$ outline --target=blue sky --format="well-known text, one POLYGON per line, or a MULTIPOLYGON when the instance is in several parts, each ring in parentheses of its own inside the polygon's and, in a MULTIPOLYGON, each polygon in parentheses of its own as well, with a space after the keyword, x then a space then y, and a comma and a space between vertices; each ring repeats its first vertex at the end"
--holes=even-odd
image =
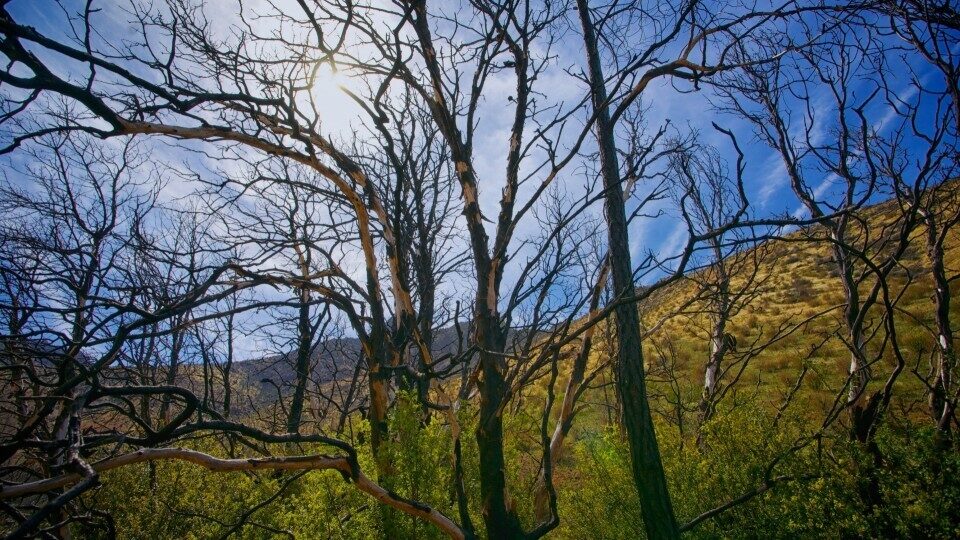
MULTIPOLYGON (((716 112, 712 104, 717 98, 708 85, 703 85, 700 91, 692 92, 688 83, 662 79, 649 86, 641 101, 649 109, 646 118, 651 131, 668 120, 679 132, 699 131, 703 142, 716 144, 731 163, 735 158, 728 140, 712 128, 713 121, 735 133, 746 154, 745 185, 754 215, 761 217, 790 214, 799 217, 805 214, 790 188, 779 156, 755 139, 752 126, 737 118, 716 112)), ((481 180, 481 208, 487 217, 495 216, 503 183, 503 174, 512 115, 504 113, 509 109, 514 82, 506 70, 490 80, 480 112, 481 121, 476 142, 475 166, 481 180)), ((665 200, 663 206, 669 213, 659 218, 637 220, 631 231, 631 245, 635 262, 648 250, 665 255, 675 252, 685 240, 685 228, 665 200)), ((584 91, 562 70, 583 65, 582 48, 575 39, 564 39, 555 44, 556 64, 546 73, 540 87, 555 102, 572 102, 584 91)), ((19 21, 33 25, 44 35, 61 38, 66 30, 63 11, 50 0, 14 0, 7 7, 19 21)), ((355 132, 356 122, 361 121, 359 108, 335 88, 337 84, 351 85, 350 81, 340 78, 319 90, 330 104, 325 128, 343 138, 355 132)), ((115 6, 123 0, 94 3, 102 9, 93 16, 105 35, 121 35, 136 30, 127 26, 130 15, 115 6)), ((902 80, 893 80, 891 89, 903 99, 914 99, 916 94, 908 79, 910 73, 931 84, 938 84, 933 73, 914 57, 903 57, 907 68, 901 71, 902 80)), ((157 160, 216 171, 223 163, 199 162, 196 156, 186 157, 180 148, 161 141, 151 141, 157 160)), ((873 128, 881 132, 895 128, 896 122, 889 107, 879 101, 867 110, 873 128)), ((224 29, 236 15, 236 4, 231 1, 209 2, 210 20, 224 29)), ((577 166, 569 166, 561 179, 574 193, 585 179, 577 166)), ((811 172, 810 178, 817 178, 817 192, 829 197, 835 178, 827 173, 811 172)), ((173 200, 188 195, 191 187, 180 182, 171 182, 164 195, 173 200)), ((528 218, 520 227, 520 237, 536 234, 536 223, 528 218)), ((9 177, 17 177, 11 166, 21 157, 15 154, 1 165, 9 177)), ((832 134, 829 122, 823 122, 814 129, 825 140, 832 134)), ((72 70, 62 58, 50 57, 55 69, 72 70)), ((829 103, 824 96, 814 94, 813 101, 824 104, 820 112, 829 112, 829 103)), ((68 9, 76 11, 83 3, 67 1, 68 9)), ((255 10, 258 2, 245 2, 246 9, 255 10)), ((589 138, 585 149, 595 148, 589 138)), ((600 216, 600 207, 595 207, 593 215, 600 216)), ((802 117, 798 115, 798 127, 802 127, 802 117)), ((653 273, 648 280, 660 277, 653 273)))

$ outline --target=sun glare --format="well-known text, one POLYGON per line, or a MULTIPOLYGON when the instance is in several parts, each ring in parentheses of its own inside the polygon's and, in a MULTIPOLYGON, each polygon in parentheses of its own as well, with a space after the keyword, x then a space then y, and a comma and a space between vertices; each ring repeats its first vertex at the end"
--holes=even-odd
POLYGON ((314 84, 316 89, 322 91, 338 91, 345 87, 347 78, 342 71, 338 69, 330 62, 322 62, 316 71, 315 82, 314 84))
POLYGON ((358 93, 360 85, 343 71, 338 69, 329 62, 324 62, 317 68, 313 85, 313 97, 320 113, 321 119, 330 127, 345 127, 351 118, 355 117, 359 109, 349 93, 358 93))

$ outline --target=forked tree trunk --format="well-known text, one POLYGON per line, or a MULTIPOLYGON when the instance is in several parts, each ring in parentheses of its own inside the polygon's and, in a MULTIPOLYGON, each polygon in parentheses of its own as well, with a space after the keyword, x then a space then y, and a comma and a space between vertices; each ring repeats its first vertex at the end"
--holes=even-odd
POLYGON ((879 448, 873 438, 874 425, 877 420, 880 401, 880 393, 867 397, 867 386, 871 377, 870 367, 867 363, 866 348, 863 327, 861 300, 850 256, 843 248, 844 234, 842 229, 835 228, 830 232, 835 243, 834 253, 844 292, 846 303, 844 314, 850 350, 850 362, 849 366, 850 384, 847 401, 850 417, 850 437, 859 443, 867 455, 867 459, 860 459, 853 463, 859 497, 871 515, 882 503, 878 472, 883 463, 879 448))
MULTIPOLYGON (((721 238, 715 238, 710 241, 713 262, 705 275, 709 281, 707 286, 712 290, 707 298, 707 309, 710 321, 709 343, 710 348, 705 369, 703 388, 699 405, 697 429, 697 446, 703 450, 703 426, 713 416, 715 409, 721 368, 727 353, 736 346, 733 337, 727 333, 727 327, 732 311, 730 286, 731 280, 724 258, 721 238)), ((677 417, 682 419, 682 413, 677 417)))
MULTIPOLYGON (((447 142, 461 188, 464 205, 463 212, 469 234, 477 283, 474 311, 474 343, 480 348, 478 389, 480 396, 479 422, 475 434, 479 452, 481 505, 488 538, 507 539, 524 537, 518 518, 512 508, 506 486, 503 435, 502 406, 507 389, 505 377, 506 366, 502 354, 505 341, 501 331, 498 309, 499 289, 504 253, 496 251, 491 257, 488 236, 480 209, 476 174, 472 167, 470 148, 463 143, 455 118, 448 108, 443 88, 444 75, 438 62, 427 18, 426 3, 422 0, 411 0, 413 27, 423 51, 425 66, 432 82, 433 98, 429 104, 432 115, 447 142)), ((508 170, 517 169, 514 154, 519 151, 522 132, 517 132, 508 159, 508 170)), ((524 85, 518 83, 517 109, 523 99, 524 85)), ((511 203, 501 209, 510 215, 511 203)), ((517 65, 514 72, 522 73, 522 65, 517 65)), ((517 57, 516 61, 521 64, 524 59, 517 57)))
POLYGON ((847 399, 847 406, 851 412, 854 438, 863 442, 867 441, 859 432, 867 432, 859 427, 871 421, 864 416, 866 387, 870 379, 870 368, 866 365, 865 342, 863 332, 862 309, 859 291, 850 254, 844 247, 846 240, 846 224, 842 222, 829 225, 836 267, 843 289, 845 302, 844 317, 850 351, 850 361, 849 366, 850 382, 847 399))

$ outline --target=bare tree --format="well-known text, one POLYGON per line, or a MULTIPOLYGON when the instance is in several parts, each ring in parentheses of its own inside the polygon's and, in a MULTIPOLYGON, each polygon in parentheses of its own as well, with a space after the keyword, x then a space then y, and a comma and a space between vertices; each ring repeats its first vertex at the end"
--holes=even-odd
MULTIPOLYGON (((744 62, 735 53, 751 41, 752 33, 813 8, 791 2, 768 12, 758 11, 708 13, 704 7, 696 4, 660 8, 639 3, 592 9, 586 0, 577 2, 588 69, 586 79, 589 83, 605 193, 605 211, 608 224, 611 274, 615 297, 632 296, 635 287, 624 203, 620 186, 622 179, 617 153, 617 122, 633 107, 652 81, 662 78, 693 81, 695 89, 701 78, 748 66, 763 59, 744 62), (671 21, 639 39, 639 46, 632 46, 602 37, 616 34, 598 34, 596 27, 626 27, 652 17, 671 21), (604 75, 604 61, 615 67, 612 74, 604 75)), ((674 538, 680 535, 668 493, 647 398, 638 314, 632 306, 622 305, 616 309, 618 345, 617 383, 630 445, 634 477, 641 501, 647 535, 653 538, 674 538)), ((743 217, 746 206, 744 198, 731 218, 736 221, 743 217)), ((778 45, 784 50, 800 45, 785 37, 778 45)), ((688 249, 678 267, 685 268, 688 249)))
MULTIPOLYGON (((898 198, 912 199, 919 207, 925 234, 926 249, 935 291, 934 296, 937 358, 930 395, 931 413, 940 432, 949 431, 951 423, 955 422, 954 411, 956 398, 951 397, 952 373, 957 369, 950 316, 951 295, 944 257, 944 245, 949 231, 957 222, 954 198, 949 182, 954 179, 957 156, 956 139, 960 132, 960 74, 955 43, 960 31, 960 15, 954 6, 921 1, 904 2, 876 2, 867 4, 865 13, 875 13, 887 19, 879 31, 900 38, 909 52, 919 54, 942 80, 940 89, 933 81, 920 83, 924 78, 917 77, 913 87, 921 98, 925 96, 935 103, 934 113, 941 123, 924 133, 919 133, 915 120, 922 125, 922 115, 927 114, 918 100, 914 103, 897 98, 889 99, 899 118, 910 120, 910 127, 899 125, 901 131, 910 130, 929 141, 926 161, 912 183, 905 177, 907 169, 902 157, 888 151, 889 158, 885 163, 887 172, 896 183, 898 198)), ((869 24, 869 19, 860 24, 869 24)))
MULTIPOLYGON (((678 537, 647 394, 638 303, 656 289, 637 290, 639 277, 664 272, 660 287, 679 280, 698 250, 710 252, 711 352, 702 408, 705 419, 719 400, 723 365, 730 365, 726 323, 749 296, 733 287, 734 262, 745 242, 733 229, 749 225, 740 163, 734 180, 719 173, 715 162, 675 156, 674 169, 684 179, 681 212, 689 239, 677 257, 632 259, 628 225, 663 195, 660 182, 640 196, 631 188, 637 179, 664 175, 657 135, 637 153, 631 135, 642 95, 659 78, 692 92, 724 73, 739 73, 752 85, 775 71, 787 52, 808 61, 847 112, 863 110, 844 101, 845 59, 831 61, 829 34, 850 12, 820 4, 789 1, 771 8, 624 1, 602 6, 576 1, 579 24, 572 24, 572 3, 465 0, 450 7, 418 0, 365 4, 337 0, 223 10, 213 1, 127 3, 126 21, 104 16, 92 3, 56 12, 63 28, 51 37, 35 30, 4 3, 0 8, 3 153, 29 152, 44 140, 142 141, 168 161, 183 159, 181 179, 220 221, 156 225, 155 192, 100 207, 126 209, 131 225, 88 217, 115 213, 43 202, 44 219, 93 240, 74 250, 49 245, 11 224, 4 233, 6 345, 17 420, 0 446, 0 459, 38 462, 41 451, 57 455, 65 471, 3 469, 15 489, 0 491, 3 501, 47 493, 38 512, 9 512, 23 535, 34 531, 96 482, 98 471, 162 459, 186 460, 215 470, 330 469, 389 507, 430 522, 453 538, 474 537, 457 415, 462 403, 476 395, 479 499, 486 534, 493 538, 542 537, 559 524, 552 471, 574 417, 577 398, 602 371, 587 372, 592 339, 601 328, 617 339, 613 368, 648 537, 678 537), (458 521, 392 491, 395 466, 388 453, 389 414, 396 385, 416 389, 426 419, 439 410, 450 424, 458 521), (512 501, 503 417, 528 405, 531 385, 545 381, 548 394, 541 410, 536 523, 525 527, 512 501), (258 331, 276 336, 277 361, 293 373, 290 389, 271 380, 276 396, 251 405, 235 398, 232 382, 239 315, 263 315, 258 331), (352 445, 324 433, 342 433, 360 401, 368 423, 378 482, 364 476, 352 445), (70 303, 46 295, 50 260, 68 260, 80 252, 93 280, 72 279, 70 303), (338 331, 355 336, 361 350, 340 354, 333 390, 314 380, 316 357, 334 347, 338 331), (337 126, 325 84, 337 74, 353 78, 342 90, 359 112, 353 124, 337 126), (229 460, 183 448, 186 437, 211 432, 231 450, 229 460), (270 456, 277 443, 288 452, 309 441, 335 449, 337 456, 270 456), (550 427, 561 364, 569 358, 573 367, 552 436, 550 427), (313 397, 326 400, 340 415, 305 430, 313 397), (601 202, 607 219, 606 249, 588 250, 601 202), (579 32, 587 58, 570 60, 558 41, 579 32), (455 350, 439 351, 438 328, 454 324, 455 350), (101 236, 117 243, 116 256, 101 257, 101 236), (462 373, 460 392, 452 399, 445 378, 462 373), (79 417, 96 419, 96 429, 80 438, 79 417), (577 185, 576 165, 600 174, 577 185), (223 379, 222 407, 217 404, 213 366, 223 379), (56 317, 71 323, 73 331, 50 330, 56 317), (807 21, 815 31, 796 33, 788 25, 807 21), (503 160, 491 162, 491 143, 503 150, 503 160), (7 254, 38 253, 25 264, 7 254), (203 398, 193 388, 195 374, 201 379, 203 398), (613 314, 616 330, 601 326, 613 314)), ((874 138, 846 127, 835 146, 817 146, 805 156, 830 166, 850 187, 841 205, 824 206, 804 167, 794 167, 795 189, 816 222, 826 225, 848 295, 847 338, 852 348, 850 407, 857 409, 868 381, 867 313, 877 305, 893 343, 895 295, 885 281, 905 248, 918 204, 910 201, 902 226, 886 231, 882 261, 863 256, 878 245, 850 234, 856 211, 878 192, 880 174, 870 168, 874 138), (869 281, 872 288, 863 302, 857 287, 869 281)), ((83 164, 96 186, 112 176, 105 154, 83 164)), ((798 153, 782 140, 788 128, 764 121, 788 164, 798 153)), ((33 198, 10 187, 12 212, 38 205, 33 198)), ((781 103, 773 102, 762 118, 783 116, 781 103)))
MULTIPOLYGON (((738 353, 738 337, 728 330, 731 319, 756 300, 763 291, 765 282, 770 276, 759 273, 769 251, 756 238, 758 232, 736 228, 710 237, 704 243, 703 260, 692 261, 696 269, 686 275, 696 286, 696 296, 707 319, 706 331, 709 351, 705 367, 702 395, 698 406, 698 427, 702 425, 712 417, 720 391, 720 380, 727 367, 724 363, 727 355, 738 353)), ((729 171, 729 166, 718 154, 717 150, 700 144, 686 147, 672 155, 671 166, 676 183, 676 198, 698 233, 705 234, 718 230, 737 218, 741 196, 736 192, 743 183, 744 157, 734 139, 733 144, 738 156, 734 171, 729 171)), ((743 340, 744 351, 751 348, 746 341, 747 336, 739 336, 743 340)), ((740 363, 741 372, 745 365, 740 363)))
MULTIPOLYGON (((806 212, 818 226, 803 229, 806 240, 828 244, 845 299, 841 340, 850 353, 845 399, 836 400, 834 412, 849 411, 849 437, 862 444, 868 455, 858 464, 860 498, 872 512, 883 502, 876 471, 884 464, 874 437, 890 403, 894 385, 906 366, 905 352, 900 345, 895 314, 905 286, 892 281, 892 271, 902 265, 903 257, 920 222, 923 186, 933 185, 950 153, 944 145, 950 126, 938 119, 932 125, 921 123, 915 114, 926 92, 909 80, 905 90, 891 88, 898 78, 881 51, 885 44, 881 33, 855 19, 833 21, 831 30, 808 30, 823 34, 822 42, 772 63, 751 66, 723 87, 733 110, 753 124, 756 132, 781 158, 784 173, 802 206, 796 213, 806 212), (898 193, 898 219, 875 228, 869 227, 870 211, 865 206, 892 192, 898 193), (894 357, 882 385, 870 386, 886 351, 894 357), (907 165, 904 157, 910 144, 922 148, 919 159, 907 165), (885 132, 889 124, 900 127, 885 132)), ((942 112, 942 104, 933 107, 942 112)))
POLYGON ((926 252, 934 288, 934 316, 936 327, 937 359, 934 367, 929 401, 931 416, 940 432, 948 433, 956 422, 955 412, 958 398, 955 380, 957 361, 951 317, 951 297, 950 284, 951 280, 945 262, 945 244, 947 237, 960 220, 960 213, 955 194, 950 191, 953 187, 950 183, 930 187, 922 195, 924 203, 920 210, 923 221, 926 252))
MULTIPOLYGON (((355 218, 354 244, 364 260, 361 293, 370 314, 355 313, 348 299, 336 300, 360 333, 368 366, 371 440, 376 455, 386 437, 390 372, 402 364, 403 354, 389 328, 380 260, 384 260, 401 335, 412 337, 423 357, 430 355, 419 334, 398 238, 381 196, 364 168, 320 130, 317 96, 310 91, 317 78, 317 66, 336 59, 337 64, 381 79, 378 89, 400 80, 430 105, 431 117, 450 150, 449 162, 458 174, 474 256, 475 294, 473 352, 480 352, 481 419, 477 437, 481 453, 481 480, 488 534, 516 536, 520 525, 509 507, 504 477, 502 415, 506 390, 504 353, 510 314, 499 314, 499 290, 516 224, 575 153, 557 161, 555 144, 542 133, 526 144, 522 143, 527 120, 534 115, 546 116, 542 129, 556 129, 569 111, 550 117, 551 110, 535 108, 529 90, 551 56, 532 61, 532 40, 540 34, 549 47, 546 29, 563 11, 549 5, 528 17, 518 5, 505 10, 480 3, 470 7, 490 25, 477 49, 479 68, 457 70, 466 77, 475 72, 477 86, 466 109, 447 96, 425 6, 398 5, 398 12, 359 13, 352 4, 303 7, 298 19, 278 9, 271 13, 282 35, 262 34, 241 16, 238 27, 244 28, 244 42, 227 43, 210 31, 201 6, 173 1, 158 9, 134 6, 133 15, 141 30, 140 43, 118 52, 100 39, 89 39, 98 23, 95 10, 68 16, 71 25, 61 41, 41 36, 3 10, 6 58, 34 73, 26 79, 4 77, 4 83, 25 91, 11 98, 7 120, 22 127, 9 141, 8 151, 49 130, 84 131, 103 137, 148 134, 214 143, 208 151, 223 158, 240 157, 247 149, 307 166, 331 186, 355 218), (497 55, 511 54, 519 81, 515 122, 496 242, 491 249, 478 204, 476 174, 472 167, 473 117, 487 74, 502 69, 497 55), (521 175, 520 161, 543 143, 549 172, 531 201, 518 206, 516 195, 525 178, 521 175), (51 54, 64 54, 84 67, 86 83, 75 85, 48 69, 46 55, 26 53, 26 42, 37 44, 51 54), (362 63, 350 57, 343 48, 349 30, 387 58, 384 62, 362 63), (82 115, 59 118, 49 125, 37 114, 56 95, 84 110, 82 115), (526 20, 514 33, 511 51, 501 50, 503 24, 519 14, 526 20), (385 36, 379 32, 381 15, 393 20, 398 32, 385 36), (127 68, 136 64, 159 76, 160 85, 127 68), (403 61, 408 50, 415 50, 425 70, 403 61), (406 34, 398 31, 408 25, 416 40, 405 44, 406 34), (466 136, 458 130, 458 118, 468 118, 466 136), (305 44, 301 30, 312 40, 305 44), (397 68, 385 74, 382 66, 397 68)), ((237 288, 267 285, 306 286, 301 280, 253 272, 234 266, 237 288)), ((389 474, 389 464, 378 460, 382 473, 389 474)), ((336 291, 313 289, 331 299, 336 291)), ((475 59, 462 57, 465 66, 475 59)), ((456 52, 449 59, 462 61, 456 52)))
MULTIPOLYGON (((396 320, 395 345, 405 354, 412 353, 412 358, 405 360, 413 369, 398 372, 402 384, 413 383, 424 411, 425 421, 429 419, 431 379, 441 378, 455 357, 447 345, 435 343, 435 330, 453 323, 443 308, 451 295, 445 291, 449 278, 461 273, 469 256, 464 236, 458 231, 460 207, 455 172, 443 137, 436 131, 428 109, 407 90, 393 98, 385 96, 375 101, 376 111, 382 116, 372 118, 374 125, 368 137, 376 143, 358 142, 357 158, 369 171, 379 191, 398 242, 397 255, 405 272, 401 275, 413 296, 418 337, 404 334, 401 320, 396 320)), ((403 313, 399 307, 393 313, 403 313)))

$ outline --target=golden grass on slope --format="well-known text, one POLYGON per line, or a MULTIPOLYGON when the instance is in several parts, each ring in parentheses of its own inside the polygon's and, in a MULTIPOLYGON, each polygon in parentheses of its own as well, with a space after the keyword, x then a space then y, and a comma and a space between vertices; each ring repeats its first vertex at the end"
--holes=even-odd
MULTIPOLYGON (((792 386, 804 364, 809 368, 804 388, 827 407, 847 376, 849 353, 841 338, 844 334, 843 309, 845 300, 833 260, 830 244, 823 241, 824 229, 814 227, 787 235, 764 246, 769 252, 760 265, 756 281, 760 284, 756 298, 731 320, 728 330, 742 346, 756 340, 760 343, 772 338, 777 329, 796 328, 790 335, 775 342, 749 362, 740 383, 772 404, 778 403, 792 386)), ((922 227, 912 233, 910 245, 889 280, 891 294, 898 296, 897 334, 904 356, 914 362, 898 380, 900 400, 917 402, 922 394, 921 383, 911 370, 926 372, 930 353, 936 342, 929 329, 933 323, 932 287, 922 227)), ((699 300, 681 311, 681 306, 697 292, 697 285, 690 279, 668 286, 651 296, 640 308, 646 325, 668 316, 668 320, 644 344, 648 368, 656 371, 656 364, 664 361, 660 344, 669 343, 680 384, 698 385, 702 380, 708 354, 707 317, 702 312, 705 304, 699 300)), ((899 210, 892 201, 871 208, 864 212, 866 227, 852 226, 852 232, 871 255, 881 259, 891 249, 894 242, 882 242, 897 233, 896 222, 899 210)), ((954 230, 947 240, 946 262, 950 276, 960 271, 960 236, 954 230)), ((887 346, 882 361, 874 367, 872 389, 881 386, 893 367, 893 356, 887 346)), ((883 307, 875 306, 867 316, 867 325, 872 330, 882 323, 883 307)), ((864 297, 877 281, 869 275, 859 289, 864 297)), ((883 331, 868 342, 868 348, 875 353, 881 345, 883 331)), ((733 279, 733 289, 743 286, 743 275, 733 279)), ((960 310, 954 305, 954 316, 960 316, 960 310)))
MULTIPOLYGON (((769 407, 778 407, 795 384, 803 367, 808 369, 796 398, 812 421, 821 417, 841 391, 847 376, 849 352, 844 342, 845 328, 843 319, 844 295, 836 271, 830 243, 824 241, 824 228, 810 227, 768 242, 761 247, 766 251, 754 280, 758 285, 756 297, 733 317, 727 329, 737 340, 740 350, 727 356, 728 372, 720 384, 729 384, 751 343, 761 344, 775 340, 749 359, 734 392, 739 396, 725 401, 754 399, 769 407)), ((653 408, 669 415, 679 407, 695 410, 700 395, 709 346, 704 301, 690 301, 699 290, 695 279, 685 279, 656 290, 639 307, 644 325, 657 328, 643 342, 653 408)), ((923 384, 912 371, 927 372, 936 337, 930 332, 933 322, 932 288, 922 226, 912 233, 910 245, 888 281, 891 294, 898 296, 896 323, 898 339, 905 358, 912 362, 899 377, 895 394, 897 406, 917 415, 923 415, 923 384)), ((899 208, 891 201, 862 211, 864 227, 853 222, 850 233, 878 260, 891 250, 897 230, 899 208)), ((594 431, 614 418, 610 370, 604 370, 594 383, 597 388, 584 394, 574 431, 594 431)), ((599 325, 590 362, 594 367, 608 360, 616 344, 607 324, 599 325)), ((880 362, 874 366, 870 392, 881 387, 895 364, 888 345, 880 362)), ((947 240, 946 259, 949 275, 960 273, 960 233, 954 230, 947 240)), ((868 332, 882 324, 883 307, 875 306, 867 313, 868 332)), ((868 349, 875 353, 882 347, 882 330, 868 342, 868 349)), ((559 401, 570 365, 563 365, 556 392, 559 401)), ((874 285, 875 279, 869 275, 860 287, 862 297, 874 285)), ((526 390, 529 396, 545 397, 545 388, 526 390)), ((743 286, 744 275, 734 275, 733 289, 743 286)), ((960 317, 960 307, 954 305, 954 318, 960 317)))

